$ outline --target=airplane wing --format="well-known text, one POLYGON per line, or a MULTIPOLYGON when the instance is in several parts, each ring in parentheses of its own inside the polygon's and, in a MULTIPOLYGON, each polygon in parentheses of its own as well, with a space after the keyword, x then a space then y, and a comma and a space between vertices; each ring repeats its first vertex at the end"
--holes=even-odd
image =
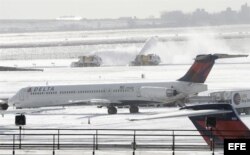
POLYGON ((9 114, 24 114, 36 112, 37 112, 41 111, 37 109, 15 109, 11 110, 0 110, 0 114, 2 115, 9 114))
POLYGON ((170 113, 164 113, 151 116, 136 118, 131 118, 127 119, 130 121, 134 121, 149 120, 155 119, 172 118, 180 117, 191 116, 197 116, 204 115, 219 114, 223 114, 232 112, 232 110, 217 110, 213 109, 209 110, 192 110, 186 109, 188 110, 180 110, 170 113))
POLYGON ((0 104, 2 104, 7 103, 8 99, 9 98, 0 98, 0 104))
POLYGON ((26 114, 37 113, 47 111, 62 110, 66 109, 64 108, 33 108, 31 109, 21 109, 5 110, 0 110, 0 114, 2 115, 9 114, 26 114))
MULTIPOLYGON (((117 100, 111 100, 113 101, 103 98, 104 99, 98 98, 94 99, 82 100, 69 100, 67 104, 63 104, 66 106, 71 105, 69 106, 76 105, 96 105, 107 106, 111 104, 111 103, 116 105, 123 104, 127 101, 125 100, 121 101, 117 100)), ((153 97, 148 98, 148 102, 149 100, 151 103, 164 104, 168 103, 172 103, 176 101, 182 100, 187 97, 187 95, 182 93, 177 94, 177 95, 170 98, 165 99, 161 98, 153 97)), ((127 103, 128 105, 130 104, 128 103, 127 103)))
POLYGON ((88 100, 69 100, 67 105, 101 105, 105 106, 110 104, 111 103, 119 103, 119 101, 112 101, 105 99, 90 99, 88 100))

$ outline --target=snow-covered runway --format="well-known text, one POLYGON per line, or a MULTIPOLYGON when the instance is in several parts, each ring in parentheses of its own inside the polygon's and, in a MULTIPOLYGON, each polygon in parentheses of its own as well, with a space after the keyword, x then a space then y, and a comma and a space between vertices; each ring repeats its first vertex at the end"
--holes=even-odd
MULTIPOLYGON (((19 89, 23 87, 37 85, 77 84, 92 83, 126 82, 157 81, 173 81, 184 75, 191 65, 165 65, 167 66, 141 67, 119 66, 114 67, 74 68, 46 68, 44 72, 1 72, 0 81, 0 89, 1 95, 7 95, 15 93, 19 89), (145 78, 140 78, 143 73, 145 78)), ((130 114, 128 108, 118 108, 118 115, 107 115, 107 108, 98 108, 95 106, 73 106, 51 111, 45 111, 38 113, 30 114, 26 115, 27 119, 27 124, 23 129, 41 128, 58 129, 162 129, 166 130, 177 129, 194 130, 195 128, 189 119, 185 117, 181 118, 176 118, 142 121, 134 122, 128 121, 128 118, 133 118, 162 113, 169 113, 178 110, 178 108, 173 108, 163 107, 159 108, 151 107, 142 107, 139 114, 130 114)), ((249 80, 250 74, 249 70, 250 64, 237 64, 215 64, 206 82, 210 91, 202 93, 205 94, 212 91, 238 89, 250 89, 250 84, 249 80)), ((14 123, 15 115, 10 114, 0 118, 0 124, 1 132, 5 134, 13 132, 7 128, 17 128, 14 123)), ((31 152, 31 154, 38 154, 42 152, 33 152, 30 150, 22 150, 19 154, 27 154, 31 152)), ((250 126, 248 115, 241 117, 245 123, 250 126)), ((200 136, 197 141, 202 144, 206 144, 200 136)), ((63 151, 56 150, 56 154, 68 154, 63 151)), ((96 154, 110 154, 104 151, 97 151, 96 154)), ((190 140, 190 136, 179 141, 182 142, 190 140)), ((129 150, 123 153, 126 154, 133 154, 129 150)), ((151 141, 156 141, 163 142, 159 138, 151 141)), ((83 154, 82 151, 76 151, 76 153, 83 154)), ((130 143, 132 137, 125 143, 130 143)), ((150 154, 149 152, 140 153, 143 154, 150 154)), ((28 134, 29 132, 24 130, 24 133, 28 134)), ((117 154, 123 154, 119 150, 117 154)), ((109 143, 106 140, 102 143, 109 143)), ((72 138, 68 141, 74 141, 72 138)), ((32 143, 32 140, 27 141, 32 143)), ((52 140, 50 136, 50 141, 52 140)), ((203 153, 207 154, 208 152, 203 153)))

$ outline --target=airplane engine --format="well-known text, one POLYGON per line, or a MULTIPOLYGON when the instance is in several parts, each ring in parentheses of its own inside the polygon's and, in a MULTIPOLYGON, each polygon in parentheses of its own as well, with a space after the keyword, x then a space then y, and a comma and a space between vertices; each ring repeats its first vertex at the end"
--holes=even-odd
POLYGON ((0 103, 0 110, 7 110, 9 106, 7 103, 0 103))
POLYGON ((171 88, 159 87, 141 87, 140 90, 141 96, 143 97, 155 99, 155 98, 158 99, 164 99, 172 97, 176 95, 177 95, 177 91, 171 88))

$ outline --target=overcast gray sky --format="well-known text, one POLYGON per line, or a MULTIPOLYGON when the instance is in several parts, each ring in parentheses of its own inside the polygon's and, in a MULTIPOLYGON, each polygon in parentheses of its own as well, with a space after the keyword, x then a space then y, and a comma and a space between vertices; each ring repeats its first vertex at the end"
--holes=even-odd
POLYGON ((77 16, 81 16, 84 18, 114 18, 131 16, 135 16, 139 18, 146 18, 152 16, 159 17, 161 12, 166 11, 181 10, 184 12, 191 12, 198 8, 203 8, 210 12, 217 12, 223 10, 227 7, 230 7, 235 10, 239 10, 241 5, 247 3, 247 1, 250 6, 250 0, 0 0, 0 19, 53 19, 62 16, 72 15, 77 16))

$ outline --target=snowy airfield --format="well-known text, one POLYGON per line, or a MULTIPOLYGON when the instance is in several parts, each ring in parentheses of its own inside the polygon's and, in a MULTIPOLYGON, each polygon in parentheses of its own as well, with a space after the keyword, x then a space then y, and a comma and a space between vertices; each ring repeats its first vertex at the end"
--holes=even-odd
MULTIPOLYGON (((202 33, 205 29, 210 32, 210 28, 198 28, 188 42, 169 42, 163 43, 156 47, 154 51, 161 56, 165 65, 133 67, 127 65, 141 49, 142 44, 82 46, 72 47, 35 48, 25 49, 0 49, 0 66, 11 66, 41 68, 45 67, 43 72, 22 71, 10 72, 0 72, 0 99, 12 95, 21 88, 29 86, 56 85, 62 84, 66 85, 71 84, 103 83, 118 82, 175 81, 185 74, 193 62, 193 58, 198 54, 205 53, 219 53, 221 52, 230 54, 235 53, 248 54, 250 49, 249 44, 249 39, 215 40, 215 38, 196 34, 202 33), (96 53, 103 57, 104 63, 104 67, 82 68, 70 68, 69 66, 72 61, 76 61, 77 56, 84 54, 94 54, 96 53), (145 78, 141 79, 143 73, 145 78)), ((70 129, 186 129, 190 130, 195 129, 193 125, 189 119, 185 117, 132 122, 128 121, 128 118, 134 118, 144 116, 148 116, 161 113, 170 113, 178 110, 178 108, 171 108, 163 107, 159 108, 149 107, 141 107, 139 114, 130 114, 128 108, 118 108, 118 115, 107 115, 107 108, 98 108, 95 106, 73 106, 51 111, 45 111, 26 115, 27 121, 27 125, 23 128, 46 128, 55 129, 59 128, 70 129)), ((200 94, 205 95, 212 91, 233 90, 250 90, 250 83, 249 79, 250 75, 250 57, 246 58, 222 60, 217 61, 206 81, 209 90, 200 94)), ((105 32, 88 32, 74 33, 70 32, 60 33, 51 33, 43 35, 39 33, 18 35, 20 34, 0 35, 0 41, 5 42, 20 41, 37 38, 44 40, 51 39, 55 37, 61 39, 78 37, 91 39, 95 39, 115 37, 119 37, 125 34, 127 38, 140 36, 147 37, 154 35, 164 35, 169 34, 174 35, 182 33, 185 35, 186 29, 160 29, 158 30, 140 30, 105 32)), ((0 117, 0 129, 17 128, 14 123, 15 115, 11 114, 0 117)), ((243 31, 250 32, 250 26, 243 26, 239 27, 216 27, 216 33, 227 33, 243 31)), ((51 154, 51 152, 34 152, 27 150, 19 154, 51 154)), ((242 120, 250 127, 250 116, 241 116, 242 120)), ((140 153, 138 150, 137 154, 164 154, 167 152, 148 152, 140 153)), ((132 154, 131 150, 124 152, 117 152, 113 154, 132 154)), ((58 154, 72 154, 72 152, 62 151, 58 154)), ((112 152, 107 152, 103 151, 96 154, 112 154, 112 152)), ((0 154, 10 154, 10 152, 0 152, 0 154)), ((192 152, 185 152, 185 154, 196 154, 192 152)), ((93 154, 90 150, 87 154, 93 154)), ((73 151, 73 154, 80 153, 73 151)))
MULTIPOLYGON (((141 66, 137 67, 127 66, 105 67, 79 68, 45 68, 44 72, 34 71, 0 72, 0 93, 2 97, 12 95, 21 88, 29 86, 58 85, 100 83, 131 82, 174 81, 184 75, 189 68, 191 64, 185 65, 175 65, 153 66, 141 66), (140 78, 143 73, 146 78, 140 78)), ((243 64, 236 63, 230 64, 221 64, 219 59, 214 66, 206 82, 209 91, 201 93, 201 95, 205 95, 213 91, 250 89, 250 82, 249 80, 250 74, 249 70, 250 64, 245 63, 250 59, 246 58, 241 59, 246 62, 243 64)), ((80 107, 67 107, 63 110, 42 112, 47 115, 57 114, 48 120, 51 120, 51 126, 56 128, 61 126, 66 127, 84 127, 84 120, 78 119, 75 118, 77 123, 70 121, 63 121, 68 117, 86 117, 90 116, 93 117, 92 121, 96 122, 100 117, 100 121, 109 120, 106 122, 116 122, 115 120, 119 122, 127 122, 126 118, 134 115, 128 114, 128 109, 118 109, 118 116, 122 117, 116 117, 112 120, 113 116, 106 115, 108 109, 104 108, 99 109, 94 106, 84 106, 80 107), (59 120, 61 119, 53 119, 54 117, 58 117, 62 117, 63 125, 59 120), (67 114, 67 116, 63 116, 63 114, 67 114), (93 115, 98 114, 97 117, 93 115), (59 126, 55 125, 58 123, 59 126)), ((169 108, 144 108, 140 108, 141 113, 137 115, 152 114, 160 112, 169 111, 169 108)), ((1 124, 4 124, 9 127, 13 127, 13 121, 5 121, 10 116, 6 116, 1 120, 1 124)), ((116 127, 125 128, 137 127, 134 125, 122 125, 122 123, 116 127)), ((104 123, 106 128, 113 128, 112 124, 104 123)), ((182 128, 179 124, 176 126, 167 126, 170 128, 182 128)), ((139 127, 153 127, 146 125, 144 126, 136 126, 139 127)), ((28 125, 31 125, 36 122, 31 121, 28 125)), ((162 126, 154 126, 154 128, 162 128, 162 126)), ((48 117, 45 117, 45 123, 50 123, 46 121, 48 117)), ((39 119, 41 123, 43 119, 39 119)), ((87 125, 87 129, 91 126, 87 125)), ((175 110, 175 108, 170 108, 170 109, 175 110)), ((93 122, 93 127, 96 125, 93 122)), ((37 115, 33 117, 39 117, 37 115)), ((27 122, 29 122, 29 116, 27 122)), ((191 129, 193 129, 191 124, 191 129)))
MULTIPOLYGON (((126 82, 157 81, 173 81, 184 75, 189 68, 191 64, 181 65, 171 65, 136 67, 126 66, 104 67, 82 68, 45 68, 44 72, 32 72, 28 71, 16 72, 1 72, 0 81, 0 89, 1 95, 10 95, 14 93, 19 89, 23 87, 37 85, 77 84, 92 83, 126 82), (144 79, 141 78, 141 74, 145 75, 144 79)), ((193 125, 189 119, 185 117, 142 121, 133 122, 127 120, 133 118, 152 115, 162 113, 170 113, 178 110, 178 108, 173 108, 163 107, 159 108, 149 107, 141 107, 139 114, 130 114, 128 108, 118 108, 118 115, 107 115, 107 108, 98 108, 95 106, 74 106, 72 107, 66 107, 51 111, 45 111, 26 115, 27 119, 27 124, 24 128, 30 128, 71 129, 171 129, 190 130, 195 129, 193 125)), ((250 89, 250 83, 249 78, 250 76, 248 58, 243 58, 244 64, 237 63, 233 64, 220 64, 218 60, 206 81, 209 91, 201 94, 206 94, 212 91, 243 89, 250 89)), ((0 118, 0 129, 17 128, 14 123, 15 115, 10 114, 0 118)), ((21 154, 37 154, 41 153, 50 155, 51 151, 38 151, 24 150, 18 152, 21 154)), ((137 151, 138 154, 164 154, 164 151, 143 152, 137 151)), ((250 116, 242 116, 243 121, 250 127, 250 116)), ((131 151, 118 151, 113 154, 132 154, 131 151)), ((70 154, 66 151, 57 151, 57 154, 70 154)), ((96 154, 110 154, 110 152, 100 151, 96 154)), ((76 154, 81 153, 81 151, 72 151, 76 154)), ((91 150, 84 153, 87 154, 92 154, 91 150)), ((195 154, 192 152, 187 152, 184 154, 195 154)), ((207 151, 201 154, 209 154, 207 151)), ((203 142, 201 136, 199 141, 203 142)), ((9 151, 3 153, 9 154, 9 151)), ((178 153, 183 155, 183 152, 178 153)))

